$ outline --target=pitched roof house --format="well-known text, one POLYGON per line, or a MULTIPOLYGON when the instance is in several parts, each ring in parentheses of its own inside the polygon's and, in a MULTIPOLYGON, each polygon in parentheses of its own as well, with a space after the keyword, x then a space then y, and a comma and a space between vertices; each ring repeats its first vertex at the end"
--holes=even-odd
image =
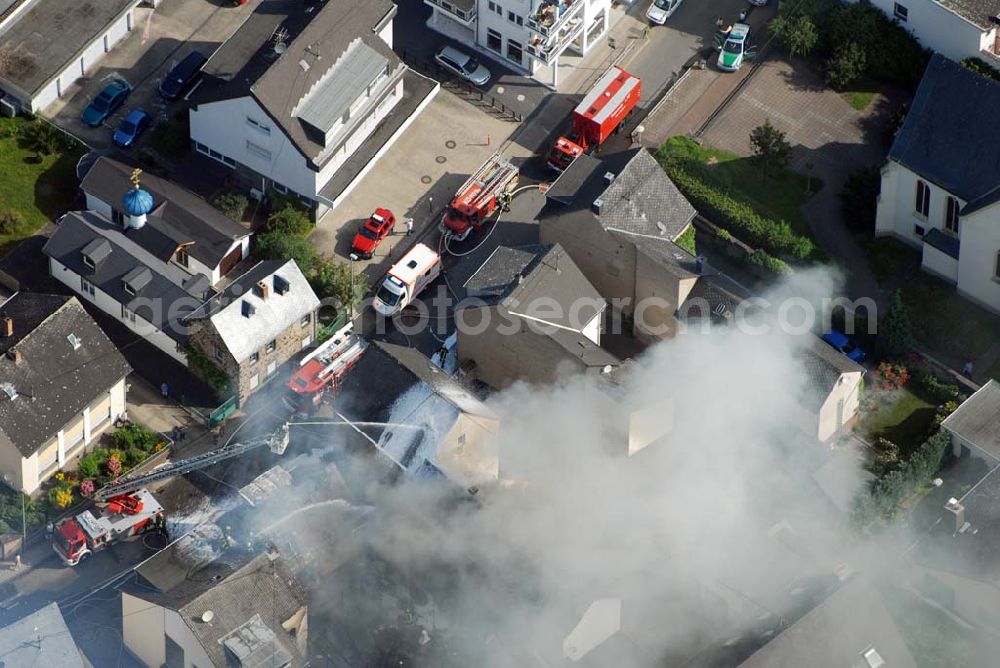
POLYGON ((85 664, 82 656, 68 628, 57 603, 53 602, 40 609, 0 629, 0 655, 5 667, 14 668, 28 668, 38 666, 47 666, 63 668, 84 668, 85 664))
POLYGON ((0 305, 0 454, 0 473, 12 475, 11 486, 31 495, 46 480, 74 459, 125 411, 125 378, 131 369, 121 354, 75 298, 37 293, 17 293, 0 305))
POLYGON ((132 653, 148 665, 251 666, 307 666, 308 616, 308 595, 293 573, 289 561, 274 551, 255 554, 242 549, 217 552, 218 543, 225 542, 217 525, 202 526, 136 567, 137 580, 122 590, 123 641, 132 653))
POLYGON ((67 3, 62 0, 6 0, 0 3, 0 42, 4 64, 0 69, 0 89, 4 102, 11 104, 16 110, 31 113, 40 112, 62 96, 74 81, 90 74, 108 52, 132 30, 134 10, 141 0, 104 0, 100 2, 67 3))
POLYGON ((942 422, 941 427, 950 434, 955 455, 960 457, 964 450, 991 461, 1000 461, 1000 382, 991 378, 942 422))
POLYGON ((996 17, 1000 16, 1000 0, 906 0, 899 2, 892 0, 873 0, 872 4, 913 34, 924 47, 956 61, 971 57, 978 57, 1000 68, 1000 44, 998 36, 996 17))
POLYGON ((600 160, 586 155, 577 159, 563 172, 546 193, 547 203, 538 216, 540 241, 546 244, 560 244, 587 279, 611 305, 612 310, 634 319, 634 334, 646 341, 672 335, 676 325, 674 314, 693 286, 698 275, 696 259, 676 245, 676 241, 690 226, 696 212, 646 149, 635 149, 600 160))
POLYGON ((801 410, 791 416, 798 426, 821 442, 825 442, 850 430, 859 417, 861 384, 865 369, 815 336, 810 334, 805 336, 795 354, 805 374, 805 385, 795 389, 801 410))
POLYGON ((390 470, 417 477, 445 478, 464 488, 495 481, 500 474, 496 438, 499 427, 499 417, 475 396, 417 350, 383 342, 375 342, 345 378, 340 397, 349 404, 343 408, 349 418, 362 422, 385 423, 385 427, 365 427, 365 432, 390 470))
POLYGON ((319 307, 319 300, 294 260, 260 262, 224 290, 185 316, 188 344, 197 349, 225 373, 229 380, 229 385, 241 403, 263 384, 274 377, 280 367, 316 339, 316 312, 319 307))
POLYGON ((617 358, 600 347, 603 314, 607 303, 587 280, 560 245, 542 245, 515 247, 498 247, 483 264, 467 260, 453 270, 454 281, 463 298, 457 305, 457 354, 460 361, 473 360, 477 379, 495 388, 503 388, 519 380, 535 383, 548 383, 555 380, 559 373, 577 371, 599 373, 607 367, 621 364, 617 358))
POLYGON ((377 157, 389 147, 437 91, 436 84, 408 70, 392 50, 392 22, 397 9, 391 0, 306 2, 295 0, 273 0, 261 4, 205 65, 203 82, 191 97, 190 132, 197 151, 229 167, 251 188, 265 191, 272 186, 281 193, 297 195, 315 208, 317 219, 344 197, 377 157))
POLYGON ((937 54, 930 61, 904 123, 896 137, 882 171, 876 225, 876 236, 892 236, 922 251, 922 268, 956 285, 959 294, 1000 313, 1000 225, 996 224, 1000 209, 1000 138, 995 131, 995 110, 1000 104, 1000 83, 969 70, 937 54))

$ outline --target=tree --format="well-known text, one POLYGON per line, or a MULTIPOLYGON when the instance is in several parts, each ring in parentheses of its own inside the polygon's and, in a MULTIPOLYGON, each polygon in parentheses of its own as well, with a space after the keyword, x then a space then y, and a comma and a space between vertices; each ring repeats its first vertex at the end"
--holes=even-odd
POLYGON ((769 27, 771 34, 775 36, 791 57, 805 57, 815 49, 819 41, 819 33, 813 21, 808 15, 800 14, 796 16, 777 16, 771 23, 769 27))
POLYGON ((911 325, 906 307, 903 301, 901 291, 897 288, 890 297, 887 313, 882 319, 878 333, 878 342, 882 355, 886 357, 901 357, 911 350, 913 342, 911 325))
POLYGON ((767 119, 764 124, 754 129, 750 134, 750 142, 753 154, 761 165, 763 175, 766 180, 770 171, 775 168, 783 168, 787 166, 791 155, 791 146, 786 139, 785 133, 777 129, 767 119))
POLYGON ((317 264, 309 279, 314 290, 321 299, 332 298, 342 305, 352 307, 357 304, 368 289, 367 281, 363 275, 356 271, 352 272, 352 268, 348 263, 340 262, 334 262, 328 259, 322 259, 317 264))
POLYGON ((828 61, 826 67, 826 80, 834 89, 843 90, 851 83, 857 79, 865 72, 867 61, 864 49, 856 42, 850 41, 839 45, 835 50, 832 57, 828 61))
POLYGON ((874 233, 876 215, 877 211, 877 199, 880 191, 881 181, 880 171, 878 167, 863 167, 851 173, 845 182, 840 194, 841 213, 846 224, 853 229, 869 233, 874 233))
POLYGON ((312 228, 312 223, 307 214, 291 205, 286 205, 271 214, 268 218, 268 232, 278 232, 286 234, 303 236, 309 232, 312 228))
POLYGON ((257 255, 263 260, 282 259, 293 259, 304 274, 309 275, 317 261, 316 251, 305 237, 289 235, 279 232, 269 232, 256 237, 257 247, 257 255))

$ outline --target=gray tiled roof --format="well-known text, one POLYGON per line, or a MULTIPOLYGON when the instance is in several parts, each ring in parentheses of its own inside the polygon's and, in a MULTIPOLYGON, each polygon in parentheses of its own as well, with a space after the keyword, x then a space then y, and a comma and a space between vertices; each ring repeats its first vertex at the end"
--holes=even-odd
POLYGON ((1000 381, 992 379, 958 407, 958 409, 946 418, 942 424, 945 429, 977 447, 1000 461, 1000 381))
POLYGON ((326 133, 339 123, 354 101, 366 90, 368 86, 389 64, 388 59, 363 42, 359 36, 348 48, 334 68, 328 71, 300 103, 301 107, 295 113, 300 118, 322 132, 326 133))
POLYGON ((13 336, 0 339, 0 383, 11 383, 19 395, 13 399, 0 392, 0 442, 9 447, 15 447, 25 458, 33 454, 101 395, 106 392, 130 372, 130 367, 114 345, 74 297, 21 292, 14 295, 0 306, 0 319, 8 317, 13 320, 13 336), (6 353, 13 349, 20 353, 20 361, 15 362, 6 353), (72 334, 81 342, 76 350, 68 338, 72 334))
POLYGON ((903 125, 893 143, 888 157, 967 203, 961 213, 965 215, 1000 200, 1000 133, 996 133, 996 109, 1000 108, 1000 83, 973 72, 936 53, 928 65, 903 125))
POLYGON ((11 61, 0 74, 0 78, 10 82, 32 97, 61 72, 90 44, 101 37, 115 20, 127 11, 139 4, 139 0, 109 0, 77 2, 67 2, 63 0, 36 0, 16 17, 12 25, 4 31, 0 40, 12 55, 11 61))
POLYGON ((273 260, 259 263, 227 287, 225 291, 202 306, 187 317, 192 320, 208 318, 237 362, 241 362, 273 340, 291 326, 297 325, 303 317, 316 311, 321 304, 294 260, 273 260), (265 300, 255 288, 258 282, 263 282, 269 287, 269 295, 265 300), (288 288, 281 294, 277 287, 283 282, 288 288))
POLYGON ((986 31, 994 27, 991 17, 1000 16, 1000 0, 938 0, 941 4, 986 31))
POLYGON ((83 668, 84 664, 81 654, 67 626, 57 603, 53 602, 40 609, 0 629, 0 660, 6 668, 83 668))
POLYGON ((178 267, 166 263, 151 254, 131 238, 132 231, 126 231, 95 212, 69 212, 59 220, 57 228, 43 248, 44 253, 92 283, 113 299, 146 320, 178 342, 185 341, 185 329, 180 323, 183 317, 202 303, 210 293, 211 287, 207 278, 201 275, 191 276, 178 267), (106 239, 112 251, 92 269, 83 262, 82 249, 97 239, 106 239), (125 291, 123 278, 138 267, 150 270, 149 281, 133 295, 125 291))
POLYGON ((865 371, 862 367, 814 335, 809 334, 804 337, 802 345, 796 350, 795 354, 807 376, 808 384, 800 398, 801 403, 817 411, 829 396, 842 374, 865 371))
POLYGON ((376 33, 395 14, 396 8, 392 0, 329 0, 319 5, 298 0, 271 0, 260 3, 251 15, 206 64, 204 80, 191 98, 195 105, 252 95, 275 122, 279 124, 297 149, 315 166, 320 166, 336 153, 337 146, 327 146, 292 111, 337 64, 350 45, 360 38, 370 51, 385 59, 393 73, 401 76, 406 69, 402 62, 376 33), (274 53, 274 36, 284 31, 286 47, 281 56, 274 53), (305 62, 309 69, 303 69, 299 62, 305 62))
MULTIPOLYGON (((186 250, 190 256, 211 267, 216 267, 236 240, 249 236, 249 231, 224 215, 203 199, 174 183, 151 174, 143 173, 140 185, 153 196, 155 209, 147 216, 146 226, 132 234, 138 243, 162 260, 169 260, 181 244, 190 244, 186 250)), ((130 179, 133 166, 117 158, 102 156, 96 159, 81 181, 81 189, 120 211, 122 196, 132 188, 130 179)))

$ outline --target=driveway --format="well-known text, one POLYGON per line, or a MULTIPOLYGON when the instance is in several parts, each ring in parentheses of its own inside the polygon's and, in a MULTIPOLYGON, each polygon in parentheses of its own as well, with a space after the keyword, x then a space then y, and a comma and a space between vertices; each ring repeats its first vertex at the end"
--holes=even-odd
POLYGON ((823 181, 823 188, 803 208, 818 244, 835 259, 846 272, 846 293, 853 299, 868 296, 880 301, 885 296, 870 270, 866 254, 842 220, 838 196, 848 175, 857 168, 882 164, 887 150, 882 135, 885 119, 894 104, 881 94, 862 112, 855 111, 840 95, 828 88, 802 61, 773 59, 764 62, 737 97, 732 100, 707 128, 701 138, 706 144, 743 156, 750 156, 749 133, 767 120, 786 134, 793 148, 792 168, 801 173, 811 173, 823 181))
POLYGON ((63 96, 44 111, 44 115, 94 148, 110 147, 113 130, 130 109, 140 107, 157 118, 164 119, 182 108, 183 102, 169 105, 159 98, 157 90, 161 79, 170 67, 192 51, 200 51, 208 57, 239 27, 261 0, 252 0, 246 5, 237 8, 225 0, 168 0, 155 9, 141 6, 135 10, 133 29, 94 69, 68 87, 63 96), (126 103, 101 126, 93 129, 80 122, 80 114, 111 78, 125 78, 134 89, 126 103))

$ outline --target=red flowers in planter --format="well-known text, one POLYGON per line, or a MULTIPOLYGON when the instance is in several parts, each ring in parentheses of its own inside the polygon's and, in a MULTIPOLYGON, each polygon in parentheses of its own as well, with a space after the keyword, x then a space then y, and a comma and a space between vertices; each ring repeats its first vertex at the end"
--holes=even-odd
POLYGON ((904 364, 898 363, 882 362, 873 373, 874 380, 877 386, 886 391, 890 391, 898 389, 904 386, 910 380, 910 372, 904 364))

